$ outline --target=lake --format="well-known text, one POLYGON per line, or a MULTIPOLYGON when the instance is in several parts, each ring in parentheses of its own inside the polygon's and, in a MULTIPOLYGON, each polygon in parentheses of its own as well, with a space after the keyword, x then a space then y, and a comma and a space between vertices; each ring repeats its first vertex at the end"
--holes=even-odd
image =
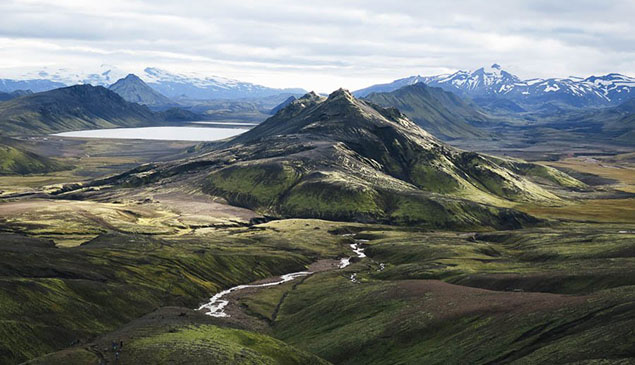
POLYGON ((192 141, 215 141, 235 136, 249 130, 245 128, 224 128, 202 127, 143 127, 141 128, 125 128, 103 129, 75 131, 53 134, 54 136, 69 137, 92 138, 123 139, 169 140, 192 141))

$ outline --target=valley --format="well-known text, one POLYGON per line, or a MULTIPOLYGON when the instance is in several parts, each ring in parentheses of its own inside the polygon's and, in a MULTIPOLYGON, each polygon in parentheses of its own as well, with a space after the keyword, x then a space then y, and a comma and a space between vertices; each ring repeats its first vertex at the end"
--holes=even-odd
POLYGON ((106 363, 277 363, 300 364, 467 363, 566 363, 597 358, 627 362, 633 359, 635 210, 632 153, 622 153, 618 145, 607 151, 577 153, 543 147, 495 149, 495 140, 456 140, 465 149, 485 151, 484 155, 457 150, 424 132, 398 112, 372 107, 342 90, 325 97, 307 94, 268 121, 233 139, 211 142, 63 138, 55 136, 11 139, 19 148, 55 162, 61 169, 0 176, 0 224, 2 329, 0 359, 4 363, 65 364, 106 363), (438 169, 417 171, 409 161, 424 161, 438 169), (207 315, 214 303, 222 303, 222 315, 207 315), (112 351, 112 342, 125 344, 119 352, 112 351), (363 148, 370 139, 374 148, 363 148))
POLYGON ((635 365, 635 1, 599 1, 465 0, 443 1, 104 1, 0 0, 0 365, 635 365))

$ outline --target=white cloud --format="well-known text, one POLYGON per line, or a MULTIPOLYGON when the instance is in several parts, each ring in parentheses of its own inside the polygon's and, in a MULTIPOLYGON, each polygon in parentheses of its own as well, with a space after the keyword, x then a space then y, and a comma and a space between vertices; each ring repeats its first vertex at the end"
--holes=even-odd
POLYGON ((7 77, 23 69, 43 66, 91 70, 101 64, 112 64, 124 69, 139 70, 146 66, 157 66, 178 72, 196 71, 279 87, 300 87, 325 92, 341 86, 353 89, 414 74, 433 74, 459 69, 470 69, 496 62, 522 77, 538 77, 600 74, 614 71, 635 75, 635 26, 631 23, 635 10, 635 2, 627 0, 601 1, 582 0, 563 2, 540 0, 516 1, 491 1, 459 0, 450 2, 393 0, 313 1, 195 1, 139 0, 82 1, 8 0, 0 3, 0 77, 7 77))

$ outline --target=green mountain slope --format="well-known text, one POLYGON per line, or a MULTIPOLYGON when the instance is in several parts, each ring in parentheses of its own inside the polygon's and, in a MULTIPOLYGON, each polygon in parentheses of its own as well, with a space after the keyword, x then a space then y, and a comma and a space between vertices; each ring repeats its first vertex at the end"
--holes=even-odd
POLYGON ((469 104, 459 97, 440 88, 431 88, 422 83, 416 83, 391 92, 370 94, 364 99, 383 107, 395 107, 405 114, 418 125, 432 134, 442 139, 449 139, 471 137, 482 137, 488 134, 472 125, 489 121, 488 117, 477 107, 469 104))
POLYGON ((18 141, 7 138, 0 138, 0 175, 22 174, 43 173, 61 170, 67 168, 64 164, 42 156, 24 149, 20 147, 18 141))
POLYGON ((113 350, 99 352, 80 347, 54 353, 32 360, 29 364, 75 364, 98 363, 101 357, 115 363, 148 364, 232 364, 255 365, 281 364, 296 365, 326 365, 330 363, 267 335, 233 328, 224 328, 210 324, 202 324, 210 321, 205 315, 183 308, 168 307, 163 308, 129 324, 115 333, 101 337, 92 348, 112 348, 112 342, 119 344, 125 337, 124 346, 117 358, 113 350), (171 324, 160 323, 159 318, 171 318, 171 324))
POLYGON ((179 189, 201 188, 209 194, 223 198, 232 204, 276 216, 424 225, 431 227, 486 227, 513 228, 536 222, 533 218, 508 208, 516 202, 547 202, 560 200, 545 185, 573 188, 582 187, 582 183, 551 168, 461 151, 445 144, 432 136, 395 109, 384 109, 354 98, 347 90, 339 90, 324 98, 311 93, 295 101, 255 128, 231 140, 199 146, 191 159, 145 166, 113 178, 93 183, 120 186, 140 186, 146 184, 173 184, 179 189))
POLYGON ((25 96, 0 103, 0 129, 8 135, 25 134, 43 134, 74 130, 101 128, 128 127, 146 126, 155 124, 161 119, 146 107, 133 103, 128 102, 115 93, 103 87, 87 85, 78 85, 25 96))
POLYGON ((146 105, 157 106, 175 104, 170 99, 148 86, 147 84, 134 74, 130 74, 119 80, 110 86, 109 89, 115 92, 127 101, 146 105))

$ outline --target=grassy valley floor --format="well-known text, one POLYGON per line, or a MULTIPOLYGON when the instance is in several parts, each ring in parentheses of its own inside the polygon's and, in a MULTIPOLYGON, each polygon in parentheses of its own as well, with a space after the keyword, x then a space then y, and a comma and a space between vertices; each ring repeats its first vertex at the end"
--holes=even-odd
POLYGON ((70 170, 42 175, 0 177, 3 193, 0 200, 0 363, 79 364, 124 363, 149 364, 185 363, 288 364, 347 364, 626 363, 635 362, 635 221, 631 156, 596 157, 596 166, 573 158, 550 162, 551 166, 575 171, 592 189, 571 193, 570 200, 547 205, 517 205, 521 210, 547 220, 540 226, 509 231, 447 232, 405 227, 305 219, 268 220, 257 212, 231 206, 197 191, 137 190, 102 200, 69 200, 47 195, 48 186, 74 182, 121 171, 125 166, 186 153, 187 144, 146 144, 127 141, 125 157, 115 151, 125 146, 75 140, 48 143, 35 141, 29 148, 62 162, 83 161, 70 170), (310 270, 316 273, 278 286, 233 292, 228 297, 227 317, 215 318, 193 310, 223 289, 301 270, 310 270), (339 258, 354 256, 349 245, 361 239, 367 256, 340 270, 337 266, 339 258), (78 146, 90 156, 62 151, 76 150, 78 146), (112 344, 122 341, 125 347, 113 351, 112 344))

